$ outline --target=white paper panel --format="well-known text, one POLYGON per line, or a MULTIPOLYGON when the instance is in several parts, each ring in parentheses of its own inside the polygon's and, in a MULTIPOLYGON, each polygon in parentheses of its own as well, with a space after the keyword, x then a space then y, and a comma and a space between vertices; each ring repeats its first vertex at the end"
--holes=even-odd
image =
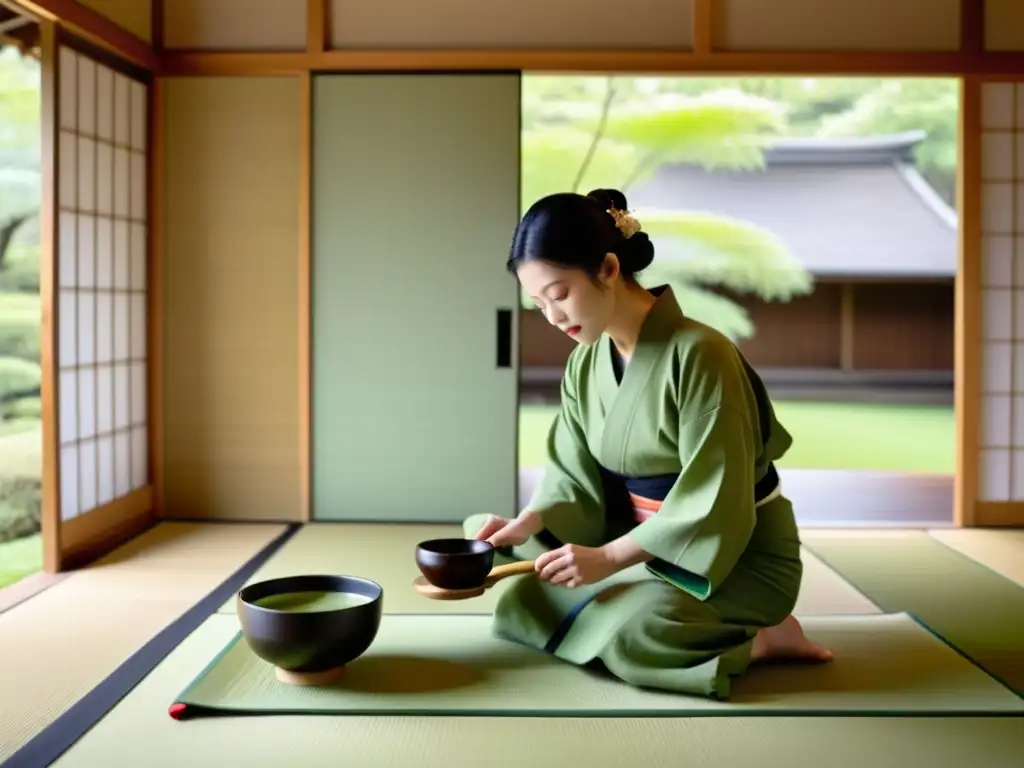
POLYGON ((130 374, 131 393, 130 400, 130 420, 133 425, 141 425, 146 423, 147 411, 146 364, 141 362, 132 364, 130 374))
POLYGON ((59 54, 59 67, 60 71, 59 82, 60 99, 59 112, 59 127, 74 130, 77 126, 77 84, 78 80, 77 63, 77 54, 66 47, 61 47, 59 54))
POLYGON ((58 332, 59 336, 58 349, 59 367, 64 368, 76 365, 78 361, 76 324, 77 314, 77 304, 75 292, 68 290, 61 290, 59 298, 58 319, 58 332))
POLYGON ((113 212, 113 146, 103 142, 98 142, 96 146, 96 212, 110 216, 113 212))
POLYGON ((80 211, 89 212, 95 211, 95 198, 96 181, 95 174, 96 144, 93 139, 79 137, 77 142, 78 162, 77 178, 78 184, 78 199, 77 206, 80 211))
POLYGON ((130 426, 130 376, 128 363, 118 363, 114 369, 114 429, 123 430, 130 426))
POLYGON ((99 217, 96 223, 96 251, 95 255, 96 267, 95 284, 97 289, 106 290, 112 289, 113 277, 113 233, 114 225, 112 219, 105 217, 99 217))
POLYGON ((93 288, 95 284, 96 219, 93 215, 83 214, 78 217, 78 234, 77 285, 81 288, 93 288))
POLYGON ((1012 183, 993 182, 982 184, 982 231, 987 234, 1012 234, 1014 214, 1013 187, 1012 183))
POLYGON ((1024 288, 1024 235, 1020 235, 1014 239, 1014 279, 1015 285, 1019 288, 1024 288))
POLYGON ((982 346, 982 391, 986 393, 1010 393, 1012 389, 1013 358, 1012 343, 1008 342, 985 342, 982 346))
POLYGON ((1024 183, 1017 183, 1014 186, 1015 220, 1013 225, 1015 233, 1024 232, 1024 183))
POLYGON ((59 287, 74 288, 77 283, 77 215, 67 211, 61 211, 59 217, 59 239, 58 243, 59 261, 59 287))
POLYGON ((131 250, 130 285, 132 290, 139 291, 145 291, 147 287, 147 271, 146 228, 144 224, 131 223, 131 250))
POLYGON ((58 170, 59 178, 59 206, 65 209, 74 209, 78 202, 77 185, 78 169, 77 151, 78 141, 76 135, 62 130, 59 140, 58 170))
POLYGON ((145 156, 133 151, 130 156, 130 217, 137 221, 144 221, 146 217, 147 190, 146 185, 146 165, 145 156))
POLYGON ((114 314, 114 361, 125 362, 129 357, 130 352, 129 341, 131 325, 129 294, 124 293, 115 293, 113 297, 114 314))
POLYGON ((981 445, 987 447, 1009 447, 1011 443, 1011 403, 1012 397, 1008 395, 984 395, 982 406, 984 416, 982 420, 981 445))
POLYGON ((130 213, 131 187, 130 151, 118 146, 114 151, 114 214, 119 217, 128 217, 130 213))
POLYGON ((1024 342, 1018 341, 1012 345, 1012 350, 1008 353, 1003 353, 1011 358, 1012 375, 1011 384, 1004 389, 1003 392, 1015 391, 1017 394, 1024 393, 1024 342))
POLYGON ((146 298, 145 294, 133 293, 131 297, 130 357, 134 360, 145 359, 147 344, 147 325, 146 298))
POLYGON ((1015 164, 1014 159, 1014 134, 1007 132, 987 132, 982 135, 982 180, 987 181, 1013 181, 1015 164))
POLYGON ((86 439, 95 437, 97 431, 96 424, 96 410, 97 404, 96 375, 95 368, 87 367, 78 370, 78 407, 79 439, 86 439))
POLYGON ((988 289, 982 289, 982 332, 984 340, 1010 340, 1012 333, 1012 290, 994 289, 988 289))
POLYGON ((77 392, 77 375, 75 370, 61 372, 59 378, 59 439, 62 444, 70 443, 78 439, 77 392))
POLYGON ((136 81, 131 81, 129 88, 130 98, 129 110, 130 114, 130 145, 133 150, 144 152, 146 148, 147 107, 146 100, 146 89, 144 85, 136 81))
POLYGON ((97 442, 97 503, 101 506, 115 499, 114 490, 115 471, 114 464, 114 439, 112 435, 108 435, 99 438, 97 442))
POLYGON ((375 0, 331 0, 331 41, 334 48, 548 48, 687 49, 692 47, 692 0, 591 0, 582 5, 578 2, 551 2, 547 0, 521 0, 517 2, 495 2, 489 0, 375 0))
POLYGON ((93 510, 97 505, 97 447, 95 438, 82 441, 79 445, 79 502, 80 514, 93 510))
POLYGON ((78 131, 80 135, 95 135, 96 131, 96 65, 94 61, 81 55, 78 62, 78 131))
MULTIPOLYGON (((924 7, 919 0, 780 0, 773 2, 762 0, 716 0, 716 16, 721 20, 716 29, 715 45, 723 49, 740 50, 837 50, 856 51, 879 50, 907 51, 958 50, 960 30, 960 0, 929 0, 924 7)), ((572 8, 579 14, 581 9, 573 3, 572 8)), ((429 8, 434 3, 423 3, 429 8)))
POLYGON ((113 367, 109 365, 102 365, 97 367, 96 374, 96 411, 97 431, 100 435, 111 433, 114 427, 114 390, 113 367))
POLYGON ((982 88, 982 114, 981 121, 983 129, 999 129, 1004 130, 1014 128, 1014 87, 1012 83, 983 83, 982 88))
POLYGON ((114 143, 120 147, 128 147, 130 142, 130 97, 129 93, 130 79, 119 73, 115 73, 114 78, 115 91, 114 96, 114 143))
POLYGON ((1024 395, 1014 395, 1012 403, 1012 413, 1011 444, 1016 448, 1024 448, 1024 395))
POLYGON ((1017 83, 1015 87, 1015 124, 1018 129, 1024 129, 1024 83, 1017 83))
POLYGON ((77 300, 77 319, 78 365, 90 365, 95 363, 95 351, 96 347, 95 338, 95 292, 79 290, 77 300))
POLYGON ((130 268, 130 245, 129 222, 122 220, 115 220, 114 225, 113 283, 113 287, 118 290, 127 290, 130 286, 129 272, 130 268))
POLYGON ((113 321, 113 297, 111 293, 105 291, 96 293, 96 308, 95 312, 96 330, 96 360, 98 364, 110 363, 113 359, 114 328, 113 321))
POLYGON ((114 100, 113 71, 108 67, 100 65, 97 68, 96 95, 96 128, 98 138, 106 142, 113 142, 114 100))
POLYGON ((133 491, 145 486, 148 481, 148 450, 146 429, 142 426, 132 429, 131 438, 132 464, 131 469, 131 485, 133 491))
MULTIPOLYGON (((1013 293, 1013 333, 1014 339, 1024 340, 1024 291, 1015 290, 1013 293)), ((1024 382, 1020 382, 1017 387, 1018 390, 1024 391, 1024 382)))
POLYGON ((127 364, 132 352, 144 359, 146 348, 145 330, 133 341, 133 327, 145 328, 147 163, 147 87, 69 50, 62 53, 60 121, 65 130, 60 133, 58 191, 62 212, 58 219, 59 296, 57 310, 58 362, 61 367, 58 385, 59 438, 65 449, 60 458, 62 514, 67 517, 79 515, 129 493, 135 481, 145 484, 146 366, 127 364), (142 424, 138 439, 129 431, 133 419, 142 424), (141 442, 143 469, 134 468, 141 442), (126 293, 131 286, 137 286, 137 299, 126 293), (129 216, 144 222, 130 227, 129 216))
POLYGON ((131 448, 130 433, 126 430, 116 433, 114 440, 115 494, 119 497, 128 494, 131 490, 131 448))
POLYGON ((1009 449, 996 449, 994 450, 981 450, 980 455, 980 483, 979 494, 982 501, 1008 501, 1010 489, 1010 478, 1011 458, 1009 449))
POLYGON ((1018 501, 1024 500, 1024 451, 1020 450, 1014 450, 1011 459, 1012 466, 1011 479, 1012 484, 1011 491, 1012 500, 1018 501))
POLYGON ((66 521, 75 518, 79 513, 79 472, 78 449, 77 444, 62 447, 60 458, 60 486, 61 508, 61 519, 66 521))
POLYGON ((1014 279, 1014 245, 1013 238, 1006 236, 984 236, 982 240, 982 283, 983 287, 1008 288, 1013 287, 1014 279))

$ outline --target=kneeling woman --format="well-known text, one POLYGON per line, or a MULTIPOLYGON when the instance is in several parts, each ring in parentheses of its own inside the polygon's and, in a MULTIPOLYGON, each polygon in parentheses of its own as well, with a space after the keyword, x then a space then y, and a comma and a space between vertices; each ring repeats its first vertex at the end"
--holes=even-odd
POLYGON ((534 203, 516 230, 508 266, 551 323, 580 343, 569 356, 561 387, 561 406, 548 438, 546 474, 526 509, 513 520, 478 515, 465 521, 466 536, 485 539, 515 559, 536 559, 536 573, 513 582, 495 609, 496 631, 502 636, 551 653, 567 662, 604 668, 629 684, 728 699, 731 679, 754 661, 785 657, 827 662, 832 653, 807 640, 792 613, 803 577, 799 535, 791 504, 781 493, 774 463, 787 451, 792 439, 777 420, 762 382, 728 337, 684 315, 669 287, 645 291, 634 276, 653 261, 654 246, 628 213, 625 197, 615 190, 598 190, 587 195, 555 194, 534 203))

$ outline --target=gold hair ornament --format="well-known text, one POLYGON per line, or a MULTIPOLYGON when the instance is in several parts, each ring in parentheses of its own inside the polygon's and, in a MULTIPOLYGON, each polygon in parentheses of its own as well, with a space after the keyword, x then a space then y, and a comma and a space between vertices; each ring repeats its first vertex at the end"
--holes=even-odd
POLYGON ((625 239, 629 239, 637 232, 641 230, 641 223, 628 211, 619 210, 613 207, 605 211, 612 216, 616 226, 623 235, 625 239))

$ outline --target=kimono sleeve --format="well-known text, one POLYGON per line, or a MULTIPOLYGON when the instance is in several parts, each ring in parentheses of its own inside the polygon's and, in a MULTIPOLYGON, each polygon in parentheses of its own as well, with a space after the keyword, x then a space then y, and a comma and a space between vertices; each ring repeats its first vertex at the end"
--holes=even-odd
POLYGON ((646 566, 649 570, 700 600, 707 600, 728 576, 748 544, 756 522, 753 429, 743 409, 722 403, 679 425, 679 451, 683 470, 658 513, 634 529, 630 534, 642 549, 654 557, 646 566))
POLYGON ((561 383, 561 406, 547 436, 545 473, 526 508, 540 515, 545 530, 562 543, 572 543, 588 546, 597 546, 603 543, 605 520, 601 477, 597 464, 590 451, 585 432, 583 406, 578 396, 578 367, 571 359, 561 383))

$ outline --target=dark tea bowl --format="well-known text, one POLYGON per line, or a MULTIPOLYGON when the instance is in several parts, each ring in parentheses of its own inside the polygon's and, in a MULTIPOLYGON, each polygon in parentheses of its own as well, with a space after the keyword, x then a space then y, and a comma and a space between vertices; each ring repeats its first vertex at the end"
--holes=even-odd
POLYGON ((299 676, 337 671, 363 654, 375 640, 382 618, 383 589, 378 583, 360 577, 337 575, 301 575, 256 582, 241 589, 236 598, 236 607, 245 641, 254 654, 284 673, 299 676))
POLYGON ((415 557, 418 568, 427 582, 439 588, 453 590, 472 589, 483 585, 493 566, 495 551, 491 544, 482 540, 452 538, 450 539, 436 539, 422 542, 416 547, 415 557))

